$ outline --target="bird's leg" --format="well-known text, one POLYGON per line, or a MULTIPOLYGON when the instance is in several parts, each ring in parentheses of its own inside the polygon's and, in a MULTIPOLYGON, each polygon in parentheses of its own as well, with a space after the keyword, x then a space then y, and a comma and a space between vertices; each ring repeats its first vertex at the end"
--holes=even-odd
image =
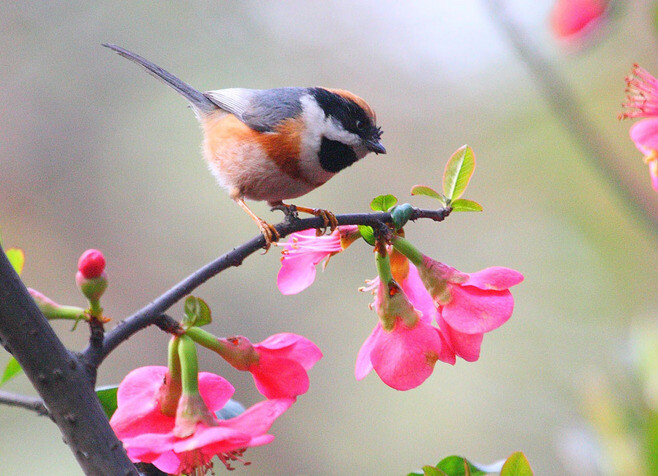
POLYGON ((280 236, 274 226, 266 222, 253 213, 244 201, 243 197, 233 197, 233 199, 252 219, 258 226, 265 240, 265 253, 269 250, 271 243, 279 240, 280 236))
POLYGON ((304 207, 300 207, 292 204, 289 205, 281 202, 270 203, 273 210, 281 210, 286 214, 286 218, 290 219, 290 217, 294 218, 298 218, 297 213, 300 212, 310 214, 322 218, 324 223, 322 228, 317 229, 316 233, 318 236, 324 234, 328 226, 332 233, 338 226, 338 222, 334 214, 327 210, 317 208, 313 209, 304 207))

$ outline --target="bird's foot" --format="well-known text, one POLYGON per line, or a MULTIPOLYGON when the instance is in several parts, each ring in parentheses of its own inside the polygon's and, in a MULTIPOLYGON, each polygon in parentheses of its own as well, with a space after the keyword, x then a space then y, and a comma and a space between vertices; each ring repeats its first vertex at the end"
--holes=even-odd
POLYGON ((265 240, 264 251, 264 255, 270 248, 272 243, 276 242, 280 239, 280 235, 274 226, 268 223, 261 219, 256 222, 265 240))
POLYGON ((295 220, 299 220, 299 212, 310 214, 323 219, 323 226, 316 230, 316 235, 319 236, 325 233, 328 227, 331 233, 338 227, 338 222, 334 214, 327 210, 316 208, 312 209, 310 208, 297 206, 292 204, 286 204, 282 202, 272 203, 272 210, 280 210, 286 215, 286 221, 290 222, 295 220))
POLYGON ((278 202, 280 203, 271 204, 271 211, 282 211, 285 216, 285 223, 291 223, 299 219, 297 208, 295 205, 289 205, 282 202, 278 202))
POLYGON ((338 222, 335 215, 331 212, 327 210, 317 208, 313 209, 302 207, 296 207, 297 211, 313 215, 319 217, 323 218, 323 227, 316 230, 316 235, 319 236, 325 233, 328 227, 330 232, 332 232, 338 227, 338 222))

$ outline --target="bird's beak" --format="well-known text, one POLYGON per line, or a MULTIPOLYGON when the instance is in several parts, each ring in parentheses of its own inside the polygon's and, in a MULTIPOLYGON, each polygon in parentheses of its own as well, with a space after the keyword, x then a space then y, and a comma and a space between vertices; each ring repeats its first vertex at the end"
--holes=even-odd
POLYGON ((377 154, 386 154, 386 150, 379 140, 376 139, 366 140, 365 143, 366 147, 368 150, 377 154))

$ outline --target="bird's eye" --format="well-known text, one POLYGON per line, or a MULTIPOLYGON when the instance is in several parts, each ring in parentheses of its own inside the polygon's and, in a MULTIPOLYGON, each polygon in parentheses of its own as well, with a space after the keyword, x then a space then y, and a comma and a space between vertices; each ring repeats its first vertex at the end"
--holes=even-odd
POLYGON ((364 130, 366 125, 364 121, 358 120, 357 120, 355 125, 356 125, 357 130, 362 131, 364 130))

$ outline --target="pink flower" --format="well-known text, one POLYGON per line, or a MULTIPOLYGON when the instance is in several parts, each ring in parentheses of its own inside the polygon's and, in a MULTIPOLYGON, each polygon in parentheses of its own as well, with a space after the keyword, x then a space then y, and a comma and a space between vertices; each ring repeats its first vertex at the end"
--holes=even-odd
POLYGON ((226 345, 221 354, 231 365, 240 370, 246 370, 250 372, 260 393, 269 399, 290 397, 294 398, 307 392, 309 385, 309 378, 307 373, 323 355, 319 348, 311 341, 299 335, 288 333, 281 333, 270 336, 259 344, 252 344, 246 337, 238 336, 227 339, 218 339, 226 345))
POLYGON ((632 140, 636 146, 644 155, 644 162, 648 165, 653 189, 658 193, 658 117, 645 119, 638 122, 631 127, 629 132, 632 140))
POLYGON ((514 301, 509 288, 523 281, 523 274, 511 269, 500 267, 491 267, 475 273, 463 273, 449 266, 423 255, 423 262, 418 267, 419 275, 434 301, 443 320, 454 330, 466 334, 482 334, 498 328, 510 318, 513 310, 514 301))
POLYGON ((340 226, 327 236, 316 236, 315 230, 311 229, 302 231, 291 235, 282 252, 282 266, 278 275, 277 284, 282 294, 289 295, 298 293, 310 286, 314 281, 316 274, 316 265, 324 261, 323 270, 326 266, 330 257, 344 250, 359 236, 357 226, 340 226))
POLYGON ((161 403, 167 394, 168 371, 166 367, 152 366, 136 369, 127 375, 119 386, 117 397, 118 408, 109 421, 132 461, 152 463, 163 472, 175 475, 205 472, 212 467, 211 459, 216 455, 228 468, 231 460, 239 460, 247 447, 263 445, 272 441, 274 437, 266 433, 275 420, 292 405, 295 399, 276 399, 263 401, 253 406, 238 416, 227 420, 218 420, 213 414, 226 404, 233 393, 233 387, 222 377, 206 372, 199 373, 199 395, 191 396, 183 394, 179 402, 175 415, 164 414, 161 403))
POLYGON ((601 24, 607 9, 605 0, 557 0, 551 12, 550 18, 550 22, 553 33, 559 40, 570 40, 583 38, 596 29, 601 24))
POLYGON ((639 66, 638 64, 634 64, 630 75, 626 77, 626 85, 627 101, 621 105, 628 109, 618 116, 620 119, 640 117, 651 117, 658 116, 658 80, 647 71, 639 66))
POLYGON ((94 249, 87 249, 80 257, 78 263, 78 270, 85 279, 99 278, 104 272, 106 263, 103 255, 101 251, 94 249))
POLYGON ((397 390, 409 390, 422 384, 432 373, 436 362, 444 353, 444 343, 437 328, 432 327, 427 319, 421 318, 421 314, 415 309, 401 288, 393 280, 386 284, 378 280, 376 300, 374 305, 381 320, 362 346, 357 357, 355 372, 357 380, 363 379, 373 368, 384 383, 397 390))

